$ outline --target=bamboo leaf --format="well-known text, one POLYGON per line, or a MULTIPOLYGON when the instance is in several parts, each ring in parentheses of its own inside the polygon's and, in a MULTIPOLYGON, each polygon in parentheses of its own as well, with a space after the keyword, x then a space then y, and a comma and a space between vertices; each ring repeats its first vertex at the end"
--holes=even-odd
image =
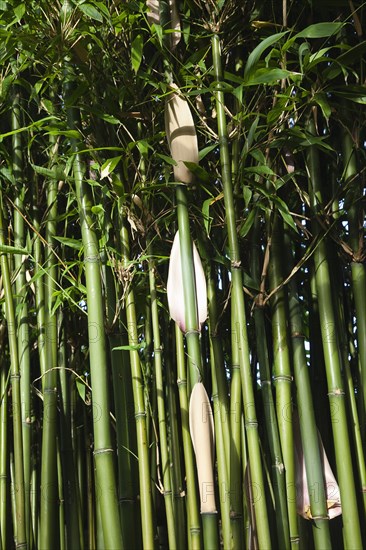
POLYGON ((83 3, 84 4, 79 4, 78 7, 84 14, 92 19, 102 23, 103 21, 103 17, 101 13, 92 5, 91 4, 83 3))
POLYGON ((113 157, 105 161, 102 166, 100 170, 100 178, 102 179, 109 176, 111 172, 113 172, 122 158, 122 156, 116 156, 118 157, 113 157))
POLYGON ((321 23, 317 23, 309 26, 304 29, 298 33, 293 37, 294 39, 299 38, 326 38, 336 34, 341 30, 344 25, 344 22, 323 22, 321 23))
POLYGON ((277 33, 268 37, 261 41, 258 45, 250 54, 247 61, 244 72, 244 80, 248 80, 249 76, 254 70, 259 60, 266 49, 280 40, 284 36, 290 31, 285 31, 283 32, 277 33))
POLYGON ((138 34, 134 39, 132 42, 131 47, 131 59, 132 67, 135 73, 137 73, 139 69, 142 60, 143 48, 143 38, 141 34, 138 34))

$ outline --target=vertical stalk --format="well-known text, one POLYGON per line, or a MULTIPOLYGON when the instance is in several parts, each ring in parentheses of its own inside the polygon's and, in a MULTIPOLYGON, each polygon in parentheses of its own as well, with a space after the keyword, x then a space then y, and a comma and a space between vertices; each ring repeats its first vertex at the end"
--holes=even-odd
MULTIPOLYGON (((150 474, 148 441, 146 430, 146 415, 144 395, 144 386, 138 349, 138 339, 134 292, 130 288, 127 293, 125 304, 126 316, 128 331, 128 337, 130 349, 130 360, 132 380, 136 427, 137 442, 140 489, 140 499, 142 530, 142 536, 144 548, 154 548, 154 531, 150 474)), ((122 262, 124 268, 128 270, 130 262, 129 237, 124 218, 123 218, 121 232, 122 262)))
MULTIPOLYGON (((73 171, 76 195, 78 203, 84 255, 84 264, 87 295, 88 331, 91 377, 93 393, 93 404, 94 455, 98 501, 100 511, 104 542, 107 548, 122 548, 122 542, 116 490, 116 483, 114 467, 114 452, 111 439, 109 415, 110 408, 108 390, 108 368, 104 324, 104 313, 101 278, 101 265, 98 240, 94 227, 94 221, 91 210, 92 206, 88 185, 84 178, 85 167, 79 152, 79 142, 73 137, 72 142, 72 148, 74 155, 73 171)), ((76 108, 67 107, 67 117, 69 128, 74 130, 80 127, 80 114, 76 108)), ((66 105, 73 89, 73 77, 68 66, 64 91, 66 105)))
POLYGON ((256 517, 258 529, 259 548, 271 549, 271 545, 265 495, 258 434, 258 423, 256 415, 252 376, 250 367, 244 298, 242 284, 242 275, 235 216, 231 175, 227 127, 226 122, 224 93, 221 88, 222 74, 220 46, 219 38, 216 33, 212 39, 212 49, 215 79, 217 83, 215 93, 220 152, 221 171, 224 194, 229 250, 231 265, 232 287, 232 301, 235 305, 237 313, 236 320, 232 328, 238 343, 246 430, 247 434, 249 461, 251 470, 252 482, 262 497, 256 503, 256 517))
MULTIPOLYGON (((14 304, 8 258, 3 252, 0 256, 0 263, 5 299, 5 312, 8 329, 9 348, 10 352, 12 401, 13 427, 14 463, 14 476, 16 520, 16 548, 27 548, 25 506, 25 496, 24 475, 23 452, 21 402, 20 379, 18 349, 17 334, 15 329, 16 323, 14 304)), ((3 215, 3 196, 1 190, 0 195, 0 245, 5 245, 5 238, 6 232, 3 215)))
POLYGON ((158 410, 159 436, 158 442, 161 454, 161 464, 163 476, 163 484, 166 513, 169 548, 172 550, 179 547, 179 541, 177 541, 175 534, 175 522, 173 506, 173 499, 167 436, 166 418, 165 409, 165 396, 162 367, 162 348, 160 336, 159 317, 156 288, 155 283, 155 263, 152 256, 152 247, 150 242, 148 246, 149 264, 149 279, 151 306, 152 326, 154 346, 154 367, 156 383, 157 405, 158 410))
MULTIPOLYGON (((267 435, 271 459, 273 485, 274 489, 277 533, 279 547, 285 549, 290 548, 290 538, 287 506, 286 481, 285 467, 284 466, 274 400, 272 390, 272 380, 265 322, 265 313, 263 308, 260 304, 260 300, 257 300, 253 313, 256 332, 256 346, 258 358, 263 399, 265 419, 267 435)), ((260 219, 257 215, 254 225, 254 229, 252 234, 250 264, 251 266, 251 274, 260 289, 260 279, 259 260, 260 244, 259 240, 260 228, 260 219)))
MULTIPOLYGON (((274 356, 273 376, 276 390, 276 402, 277 420, 285 469, 287 501, 291 546, 298 546, 298 526, 296 506, 296 487, 292 417, 292 396, 291 392, 292 378, 287 330, 287 316, 285 306, 285 293, 283 288, 276 291, 271 300, 273 350, 274 356)), ((282 235, 283 225, 278 215, 274 215, 271 244, 271 253, 269 270, 271 289, 277 288, 283 281, 281 258, 283 247, 282 235)))
POLYGON ((179 393, 179 397, 184 458, 187 489, 186 491, 189 538, 188 547, 192 550, 199 550, 201 546, 200 539, 201 530, 199 517, 195 470, 193 449, 189 429, 189 411, 187 391, 187 375, 186 370, 183 337, 182 332, 176 323, 175 325, 176 347, 177 369, 177 382, 179 393))
MULTIPOLYGON (((41 484, 42 489, 41 502, 41 514, 40 547, 45 550, 55 544, 55 534, 59 527, 59 519, 55 509, 59 500, 57 474, 57 448, 56 444, 57 424, 57 330, 56 317, 51 313, 54 300, 54 293, 56 289, 57 271, 56 259, 53 252, 55 244, 54 237, 57 231, 56 223, 57 211, 57 181, 51 178, 47 183, 47 204, 46 239, 48 247, 46 252, 44 285, 45 295, 45 324, 43 328, 45 332, 45 352, 47 365, 43 379, 43 396, 44 408, 42 438, 42 451, 41 484)), ((50 136, 51 154, 49 163, 53 163, 57 148, 55 136, 50 136)))
MULTIPOLYGON (((353 141, 349 131, 343 128, 342 135, 342 147, 344 167, 344 177, 345 183, 352 182, 352 198, 351 205, 348 212, 349 234, 349 243, 352 250, 353 256, 351 264, 352 284, 356 316, 359 369, 359 378, 360 382, 358 387, 359 397, 359 407, 361 424, 365 425, 366 421, 366 272, 362 257, 364 242, 364 215, 362 207, 362 190, 359 180, 356 153, 355 153, 353 141)), ((365 430, 362 430, 362 438, 365 446, 366 441, 365 430)))
MULTIPOLYGON (((30 479, 31 443, 31 419, 30 364, 28 320, 28 300, 25 273, 25 265, 24 258, 16 254, 14 263, 16 272, 15 289, 17 297, 17 323, 18 345, 20 380, 22 417, 23 451, 25 493, 25 514, 27 539, 30 544, 30 479)), ((23 180, 23 151, 21 133, 15 133, 12 137, 12 162, 16 196, 14 202, 15 206, 14 213, 14 245, 23 249, 25 244, 24 209, 24 199, 26 187, 23 180)), ((18 130, 22 125, 21 121, 20 94, 16 92, 13 99, 12 120, 12 130, 18 130)))
MULTIPOLYGON (((324 479, 324 470, 320 453, 318 433, 316 425, 314 407, 309 374, 304 345, 304 335, 302 323, 302 315, 295 281, 293 277, 288 283, 290 327, 291 331, 294 373, 297 395, 297 401, 299 412, 299 422, 301 434, 302 446, 304 454, 307 482, 309 489, 311 512, 313 518, 313 533, 315 549, 331 549, 331 545, 324 479)), ((287 231, 285 237, 285 249, 287 253, 287 265, 291 266, 293 262, 291 255, 291 242, 287 231)))
MULTIPOLYGON (((331 274, 328 262, 325 241, 316 218, 322 203, 322 184, 318 149, 313 145, 308 148, 307 157, 307 165, 309 177, 309 191, 313 220, 313 232, 319 239, 314 255, 315 272, 323 348, 327 380, 329 401, 332 419, 332 424, 338 479, 342 503, 342 513, 344 532, 344 544, 347 549, 361 549, 362 547, 359 518, 358 513, 348 430, 342 378, 333 300, 331 288, 331 274)), ((310 118, 308 128, 311 134, 316 135, 314 121, 310 118)))

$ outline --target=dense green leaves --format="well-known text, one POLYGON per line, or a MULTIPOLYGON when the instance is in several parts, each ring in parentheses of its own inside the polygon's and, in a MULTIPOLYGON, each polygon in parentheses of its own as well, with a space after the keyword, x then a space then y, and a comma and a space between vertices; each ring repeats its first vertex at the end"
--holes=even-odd
MULTIPOLYGON (((248 532, 271 540, 263 546, 288 549, 297 540, 300 548, 326 548, 344 539, 344 548, 356 549, 359 529, 365 534, 365 462, 366 376, 362 354, 365 344, 364 200, 365 126, 364 54, 366 46, 361 27, 365 7, 361 1, 290 3, 269 2, 189 1, 153 3, 163 24, 150 24, 146 1, 76 0, 61 2, 0 0, 0 169, 1 207, 0 364, 0 536, 2 549, 18 545, 18 517, 29 549, 42 548, 42 541, 64 549, 107 547, 111 536, 120 548, 163 547, 201 548, 202 529, 216 541, 216 518, 223 548, 258 547, 258 540, 245 540, 248 532), (318 444, 318 428, 340 487, 344 516, 329 522, 316 514, 328 508, 325 502, 311 502, 316 515, 311 523, 294 513, 296 496, 291 469, 294 449, 291 440, 293 406, 299 409, 305 461, 312 463, 318 444), (199 334, 193 321, 186 336, 175 330, 169 316, 166 292, 170 247, 179 224, 183 227, 185 280, 194 281, 189 258, 193 240, 197 245, 207 280, 209 315, 199 334), (216 439, 214 490, 218 512, 213 521, 200 516, 194 457, 187 421, 191 384, 198 377, 212 402, 216 439), (199 162, 187 162, 184 147, 172 158, 166 137, 164 107, 173 87, 193 114, 189 128, 173 124, 176 135, 197 135, 199 162), (183 36, 172 52, 171 13, 176 6, 183 36), (173 174, 181 159, 192 176, 183 191, 173 174), (347 471, 343 471, 339 442, 347 431, 347 471), (24 491, 13 490, 15 458, 18 478, 25 471, 24 491), (260 506, 249 478, 263 482, 260 506), (336 371, 338 384, 328 385, 336 371), (21 417, 22 439, 16 431, 21 417)), ((195 316, 195 301, 189 296, 191 321, 195 316)))

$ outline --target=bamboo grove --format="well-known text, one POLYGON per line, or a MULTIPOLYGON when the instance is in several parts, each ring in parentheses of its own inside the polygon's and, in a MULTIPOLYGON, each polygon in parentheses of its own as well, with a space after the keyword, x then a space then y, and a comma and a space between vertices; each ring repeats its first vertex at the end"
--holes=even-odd
POLYGON ((365 165, 365 7, 361 1, 147 0, 55 0, 0 1, 0 396, 0 549, 226 549, 361 549, 366 536, 366 290, 364 233, 365 165))

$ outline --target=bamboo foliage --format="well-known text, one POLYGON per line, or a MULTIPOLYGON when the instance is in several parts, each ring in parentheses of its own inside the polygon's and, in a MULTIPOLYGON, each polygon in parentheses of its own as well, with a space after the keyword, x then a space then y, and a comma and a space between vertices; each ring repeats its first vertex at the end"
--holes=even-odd
POLYGON ((284 549, 361 548, 365 535, 365 332, 364 213, 365 181, 364 5, 360 0, 312 3, 310 12, 300 3, 145 0, 133 2, 55 2, 0 2, 1 47, 0 83, 0 550, 13 548, 70 550, 95 548, 284 549))

